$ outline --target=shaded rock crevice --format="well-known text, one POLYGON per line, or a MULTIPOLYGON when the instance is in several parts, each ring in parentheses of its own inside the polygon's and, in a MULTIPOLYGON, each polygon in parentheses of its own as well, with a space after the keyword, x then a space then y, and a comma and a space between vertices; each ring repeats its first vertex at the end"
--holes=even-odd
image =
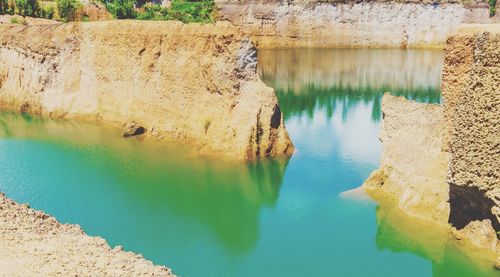
POLYGON ((449 200, 450 206, 450 211, 448 223, 459 231, 464 228, 473 221, 478 221, 489 220, 493 228, 497 233, 498 240, 500 238, 500 224, 497 218, 492 212, 493 207, 495 207, 495 202, 485 196, 486 191, 480 190, 479 188, 472 186, 460 186, 453 184, 449 184, 450 186, 449 200))

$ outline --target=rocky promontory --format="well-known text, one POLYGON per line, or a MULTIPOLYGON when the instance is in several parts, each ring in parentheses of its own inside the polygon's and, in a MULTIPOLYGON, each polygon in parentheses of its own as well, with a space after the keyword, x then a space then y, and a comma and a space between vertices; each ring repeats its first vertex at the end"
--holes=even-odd
POLYGON ((293 146, 285 129, 279 104, 272 88, 267 87, 259 78, 256 71, 257 58, 255 45, 240 33, 239 29, 226 22, 214 24, 183 24, 179 22, 125 21, 106 21, 100 22, 25 26, 17 25, 0 25, 0 108, 59 118, 80 119, 108 124, 123 128, 134 126, 142 129, 145 136, 193 144, 203 153, 239 160, 246 160, 292 154, 293 146))
POLYGON ((61 224, 54 218, 40 211, 33 210, 27 205, 20 205, 0 193, 0 276, 7 276, 174 276, 169 269, 163 266, 157 266, 135 253, 123 251, 122 247, 111 248, 103 238, 87 236, 78 225, 61 224))
POLYGON ((470 25, 459 28, 447 41, 442 87, 443 105, 421 104, 404 99, 385 95, 382 103, 383 119, 381 138, 383 149, 381 167, 370 176, 363 186, 368 193, 378 200, 393 202, 395 207, 412 216, 443 226, 448 226, 451 234, 461 245, 478 249, 490 259, 492 263, 500 256, 499 224, 500 206, 500 89, 500 25, 470 25))

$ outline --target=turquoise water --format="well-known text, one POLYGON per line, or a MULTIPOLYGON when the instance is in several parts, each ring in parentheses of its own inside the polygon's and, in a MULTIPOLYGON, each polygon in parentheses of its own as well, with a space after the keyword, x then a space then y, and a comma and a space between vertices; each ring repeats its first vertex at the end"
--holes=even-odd
POLYGON ((288 130, 297 150, 290 160, 275 160, 253 163, 230 163, 201 158, 184 147, 144 141, 139 138, 122 139, 118 131, 88 124, 56 121, 4 112, 0 116, 0 190, 13 199, 50 213, 63 222, 80 224, 88 234, 102 236, 113 246, 123 245, 125 249, 140 253, 156 263, 170 266, 176 274, 183 276, 482 276, 494 273, 473 264, 468 258, 446 244, 434 239, 433 230, 416 235, 412 223, 406 224, 406 219, 392 214, 365 197, 343 193, 359 186, 378 165, 381 151, 378 135, 381 117, 380 98, 385 90, 423 102, 440 102, 440 74, 444 55, 438 51, 310 49, 306 50, 263 50, 259 52, 259 72, 266 83, 276 88, 288 130))

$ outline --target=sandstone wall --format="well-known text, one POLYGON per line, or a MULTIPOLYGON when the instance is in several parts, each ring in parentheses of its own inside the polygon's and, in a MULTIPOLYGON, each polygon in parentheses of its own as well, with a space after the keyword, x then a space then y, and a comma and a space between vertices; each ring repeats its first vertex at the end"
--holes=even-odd
POLYGON ((473 220, 490 219, 496 231, 500 231, 500 25, 491 25, 483 26, 474 25, 461 28, 452 36, 448 39, 443 76, 442 90, 445 112, 446 123, 448 127, 445 148, 450 154, 450 160, 447 181, 450 185, 450 202, 451 208, 450 223, 460 229, 473 220))
POLYGON ((442 106, 412 103, 404 99, 384 96, 382 105, 383 119, 381 138, 383 145, 381 167, 370 176, 363 186, 370 195, 380 201, 389 201, 409 215, 442 225, 449 225, 459 245, 466 245, 481 249, 500 260, 499 220, 500 208, 500 31, 500 25, 469 25, 460 28, 447 42, 442 84, 443 102, 442 106))
POLYGON ((446 39, 461 23, 481 23, 500 22, 500 15, 489 18, 489 8, 487 2, 480 2, 467 5, 456 3, 425 3, 421 1, 359 1, 315 0, 309 1, 295 0, 216 0, 221 18, 241 27, 245 33, 252 36, 259 48, 271 48, 317 46, 352 47, 415 47, 444 46, 446 39))
POLYGON ((380 138, 383 144, 383 150, 380 168, 371 175, 363 186, 373 198, 393 198, 388 201, 396 200, 396 205, 406 212, 418 218, 438 222, 445 225, 448 219, 449 212, 448 197, 448 186, 445 181, 447 163, 446 154, 441 149, 445 126, 443 118, 443 110, 441 106, 436 104, 422 104, 407 100, 403 97, 396 97, 385 94, 382 100, 383 117, 380 138))
POLYGON ((9 109, 61 118, 76 118, 120 126, 133 123, 146 129, 146 135, 156 138, 190 143, 197 146, 202 153, 216 154, 235 159, 251 159, 292 153, 293 148, 283 123, 282 114, 273 90, 265 86, 256 73, 256 49, 250 41, 241 36, 238 30, 227 23, 222 22, 215 25, 184 24, 177 22, 108 21, 101 22, 30 26, 0 26, 0 109, 9 109))
POLYGON ((494 228, 494 222, 491 218, 483 217, 471 218, 464 211, 469 212, 475 208, 485 206, 488 202, 486 198, 476 195, 466 194, 460 198, 454 196, 453 185, 447 182, 446 177, 449 170, 450 154, 444 151, 442 146, 449 127, 444 119, 444 108, 440 105, 411 102, 401 97, 395 97, 385 94, 382 101, 383 120, 380 138, 383 144, 383 149, 380 168, 372 173, 363 185, 363 189, 385 209, 392 213, 403 213, 410 216, 418 221, 437 229, 449 228, 447 234, 435 239, 444 240, 438 243, 450 243, 458 247, 479 262, 493 264, 494 260, 500 256, 500 241, 494 228), (449 221, 454 215, 463 225, 457 226, 456 222, 449 221))

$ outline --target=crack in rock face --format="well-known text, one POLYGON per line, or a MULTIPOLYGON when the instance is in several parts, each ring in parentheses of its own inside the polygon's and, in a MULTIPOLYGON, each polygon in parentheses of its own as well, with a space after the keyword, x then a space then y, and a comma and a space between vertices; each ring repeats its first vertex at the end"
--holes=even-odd
POLYGON ((257 68, 257 50, 255 46, 250 39, 244 39, 242 42, 237 55, 237 65, 236 72, 238 77, 243 78, 247 80, 252 78, 256 76, 257 68))

